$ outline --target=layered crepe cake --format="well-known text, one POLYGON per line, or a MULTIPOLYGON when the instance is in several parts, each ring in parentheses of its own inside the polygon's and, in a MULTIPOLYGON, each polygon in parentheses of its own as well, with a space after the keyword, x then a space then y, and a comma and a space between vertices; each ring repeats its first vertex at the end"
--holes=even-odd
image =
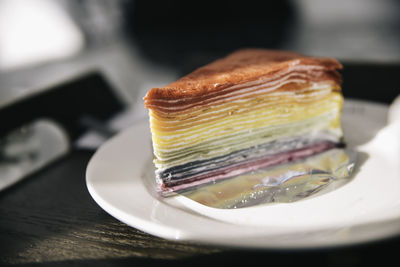
POLYGON ((342 68, 340 63, 332 58, 307 57, 293 52, 256 49, 243 49, 235 52, 225 57, 198 69, 184 77, 162 88, 152 88, 145 97, 145 105, 149 110, 150 123, 154 156, 155 174, 159 192, 166 197, 175 192, 184 192, 200 186, 265 168, 305 158, 335 147, 342 143, 342 132, 340 118, 343 99, 341 92, 341 77, 337 70, 342 68))

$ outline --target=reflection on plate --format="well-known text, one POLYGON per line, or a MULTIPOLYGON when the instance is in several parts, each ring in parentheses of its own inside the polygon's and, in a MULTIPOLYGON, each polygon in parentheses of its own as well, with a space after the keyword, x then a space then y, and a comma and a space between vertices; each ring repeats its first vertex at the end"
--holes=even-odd
POLYGON ((400 233, 400 166, 400 144, 397 131, 386 124, 388 106, 367 102, 346 100, 343 112, 343 124, 346 140, 349 146, 358 152, 358 162, 353 179, 342 187, 322 195, 292 203, 284 203, 268 204, 238 209, 215 209, 200 204, 183 196, 159 198, 152 189, 153 177, 151 142, 148 124, 144 121, 123 132, 110 140, 97 151, 89 163, 86 175, 88 189, 95 201, 107 212, 124 223, 148 233, 168 239, 189 241, 198 243, 245 247, 276 248, 322 247, 357 243, 379 239, 400 233))

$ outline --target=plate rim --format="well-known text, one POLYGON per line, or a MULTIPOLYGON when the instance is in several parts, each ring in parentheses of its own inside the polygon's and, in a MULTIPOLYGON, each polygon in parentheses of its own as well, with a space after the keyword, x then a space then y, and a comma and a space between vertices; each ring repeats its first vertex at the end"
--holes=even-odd
MULTIPOLYGON (((117 142, 122 136, 127 135, 138 127, 148 127, 147 120, 143 120, 114 136, 101 146, 94 154, 89 161, 86 170, 86 185, 91 196, 99 206, 113 217, 130 226, 153 235, 170 240, 176 240, 199 244, 235 247, 252 247, 257 248, 282 249, 317 248, 343 246, 356 244, 379 240, 394 236, 400 234, 400 216, 389 222, 386 219, 378 223, 389 223, 388 227, 384 227, 378 232, 371 236, 362 236, 349 240, 343 237, 335 238, 325 242, 318 241, 313 243, 309 241, 293 243, 287 242, 271 244, 271 242, 264 242, 260 241, 254 242, 237 237, 233 237, 219 239, 199 238, 199 235, 191 235, 187 233, 183 236, 181 229, 158 223, 141 218, 136 217, 123 211, 112 205, 96 190, 96 184, 92 184, 93 178, 93 167, 100 154, 115 142, 117 142)), ((346 103, 355 103, 363 105, 375 105, 387 109, 388 105, 369 101, 346 99, 346 103)), ((370 222, 370 223, 355 225, 348 229, 346 229, 347 233, 353 232, 366 227, 371 227, 378 222, 370 222)), ((171 208, 177 204, 172 201, 161 201, 153 196, 154 200, 158 201, 171 208)), ((322 231, 319 229, 305 234, 317 234, 322 231)), ((217 223, 225 226, 229 225, 227 222, 219 221, 217 223)), ((206 218, 215 222, 217 221, 213 218, 206 218)), ((330 227, 327 231, 333 231, 330 227)), ((339 227, 338 231, 344 230, 339 227)), ((235 225, 236 228, 241 225, 235 225)))

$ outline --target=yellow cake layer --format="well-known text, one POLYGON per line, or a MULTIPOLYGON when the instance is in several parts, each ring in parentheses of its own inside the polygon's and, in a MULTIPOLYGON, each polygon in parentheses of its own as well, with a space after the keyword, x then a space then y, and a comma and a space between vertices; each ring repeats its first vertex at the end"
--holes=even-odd
POLYGON ((225 116, 235 112, 241 109, 245 112, 249 110, 260 108, 264 106, 278 105, 288 103, 305 103, 319 100, 326 97, 333 92, 340 92, 340 86, 329 84, 317 85, 316 88, 304 88, 295 92, 289 91, 277 91, 265 93, 252 94, 246 97, 241 96, 238 98, 232 98, 224 99, 221 103, 215 102, 207 104, 199 103, 200 105, 194 107, 178 113, 175 112, 165 113, 155 110, 150 110, 150 115, 153 121, 153 127, 175 127, 180 128, 184 125, 198 121, 208 117, 221 115, 225 116))
POLYGON ((337 118, 332 121, 330 127, 335 128, 340 128, 340 112, 343 102, 343 98, 340 93, 333 92, 319 101, 291 103, 290 105, 282 105, 264 106, 261 108, 249 110, 246 112, 224 116, 216 120, 204 121, 192 124, 188 127, 171 131, 161 131, 151 116, 151 129, 153 137, 154 148, 174 148, 190 146, 197 144, 210 139, 233 134, 248 129, 253 129, 289 123, 314 117, 333 110, 338 110, 337 114, 337 118))
POLYGON ((197 125, 204 122, 210 123, 213 121, 217 121, 222 118, 233 115, 237 116, 257 110, 264 109, 268 109, 283 105, 289 108, 298 103, 304 104, 320 100, 329 96, 331 92, 327 91, 319 93, 318 97, 305 95, 300 100, 298 96, 296 99, 280 95, 269 97, 271 101, 264 101, 262 96, 246 100, 227 103, 213 107, 205 108, 200 112, 191 113, 189 112, 181 116, 177 116, 173 119, 165 119, 151 112, 152 124, 153 129, 160 132, 167 132, 169 131, 174 132, 197 125))
POLYGON ((249 130, 245 130, 235 134, 218 138, 214 138, 195 145, 177 149, 170 148, 164 149, 157 148, 154 152, 156 159, 155 161, 157 168, 162 169, 201 159, 202 160, 218 157, 251 147, 261 145, 280 140, 285 140, 289 142, 295 140, 313 140, 324 140, 336 143, 341 141, 342 133, 341 128, 333 129, 329 126, 333 120, 337 119, 338 115, 338 111, 331 111, 324 114, 305 120, 298 121, 288 124, 284 124, 249 130))

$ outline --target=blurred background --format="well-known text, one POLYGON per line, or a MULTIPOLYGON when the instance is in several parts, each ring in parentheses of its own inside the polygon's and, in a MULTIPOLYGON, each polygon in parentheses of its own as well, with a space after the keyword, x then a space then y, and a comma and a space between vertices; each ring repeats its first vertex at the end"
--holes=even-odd
POLYGON ((370 100, 389 103, 400 90, 392 85, 400 70, 400 1, 392 0, 298 0, 262 1, 247 0, 243 2, 202 0, 197 2, 178 0, 171 1, 97 0, 0 0, 0 122, 0 173, 11 173, 10 166, 25 159, 27 155, 36 155, 31 150, 39 149, 40 144, 32 145, 32 131, 27 131, 25 125, 43 117, 50 118, 66 130, 66 138, 76 139, 87 129, 98 133, 80 140, 80 146, 94 148, 111 135, 146 116, 142 98, 150 88, 165 85, 190 72, 200 66, 240 48, 249 47, 292 50, 311 56, 335 57, 345 65, 345 96, 366 97, 370 100), (113 121, 112 125, 105 123, 110 117, 127 110, 129 114, 113 121))
POLYGON ((344 62, 366 62, 393 63, 400 62, 400 2, 393 0, 338 0, 258 1, 248 0, 244 2, 206 0, 194 2, 177 0, 173 1, 86 0, 0 0, 0 108, 8 103, 66 79, 79 75, 90 69, 95 69, 102 73, 125 102, 133 105, 151 87, 165 84, 216 58, 242 47, 258 47, 293 50, 309 55, 335 57, 344 62))

